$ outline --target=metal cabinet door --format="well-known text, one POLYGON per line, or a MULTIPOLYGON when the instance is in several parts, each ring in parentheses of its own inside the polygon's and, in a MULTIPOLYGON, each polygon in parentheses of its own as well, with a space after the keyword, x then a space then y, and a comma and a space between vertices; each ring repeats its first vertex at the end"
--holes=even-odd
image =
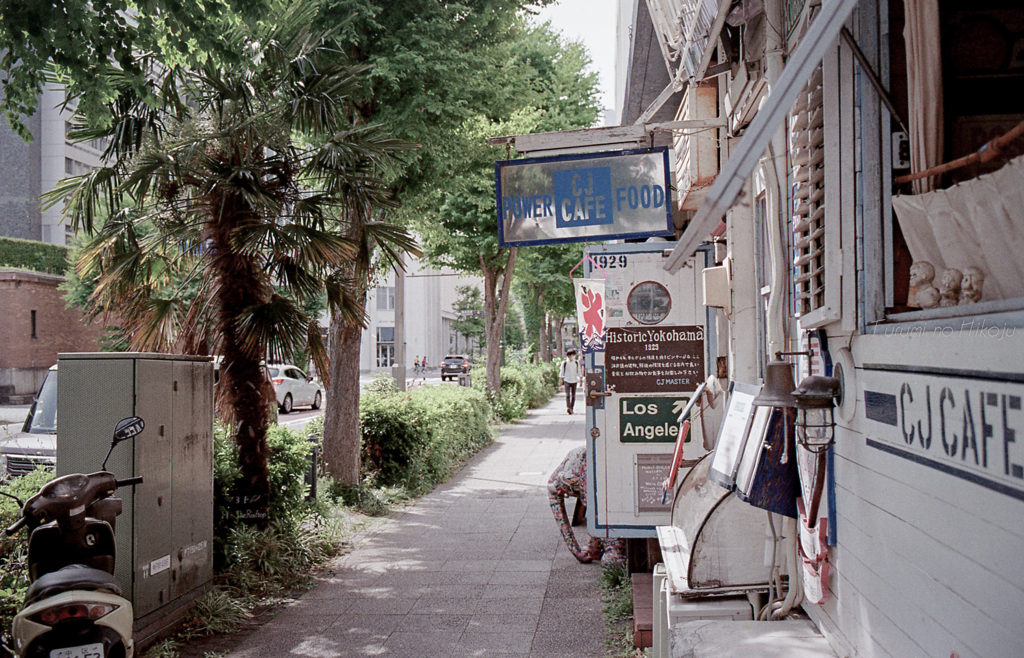
POLYGON ((172 410, 174 430, 172 438, 172 464, 171 479, 174 496, 174 513, 171 525, 171 598, 176 599, 212 579, 213 491, 213 389, 212 364, 201 362, 174 362, 173 374, 172 410))
POLYGON ((136 415, 142 418, 146 425, 144 432, 136 438, 136 474, 144 478, 143 484, 135 486, 135 501, 134 554, 135 582, 134 611, 137 619, 171 601, 171 539, 168 532, 174 517, 172 506, 172 436, 173 428, 172 405, 172 361, 159 359, 138 359, 136 363, 136 415))
MULTIPOLYGON (((706 376, 707 342, 705 334, 707 312, 700 287, 704 256, 701 251, 674 275, 664 271, 664 253, 673 243, 654 243, 603 245, 587 248, 599 268, 588 266, 587 277, 605 279, 605 350, 586 356, 589 383, 605 390, 583 391, 588 403, 588 529, 593 535, 620 537, 656 537, 655 526, 670 523, 671 495, 663 499, 661 484, 667 473, 678 431, 678 415, 706 376)), ((695 457, 704 452, 701 441, 688 441, 684 456, 695 457)), ((690 437, 701 437, 699 419, 691 428, 690 437)))

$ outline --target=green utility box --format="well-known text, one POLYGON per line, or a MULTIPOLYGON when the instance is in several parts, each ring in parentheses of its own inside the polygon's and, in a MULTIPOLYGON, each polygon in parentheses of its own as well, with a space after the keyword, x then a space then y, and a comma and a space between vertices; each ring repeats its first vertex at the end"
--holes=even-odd
POLYGON ((206 590, 213 576, 213 363, 211 358, 149 353, 71 353, 58 356, 58 401, 57 474, 98 471, 109 447, 114 426, 122 417, 137 416, 144 420, 146 429, 133 440, 117 446, 106 466, 118 479, 142 475, 144 483, 135 487, 117 490, 125 505, 116 527, 116 579, 134 606, 136 642, 142 646, 180 621, 196 596, 206 590))

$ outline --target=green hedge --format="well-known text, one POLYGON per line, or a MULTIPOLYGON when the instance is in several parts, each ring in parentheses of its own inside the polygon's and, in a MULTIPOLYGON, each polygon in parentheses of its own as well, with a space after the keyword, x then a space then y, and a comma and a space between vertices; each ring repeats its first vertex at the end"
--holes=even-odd
MULTIPOLYGON (((0 639, 8 646, 13 646, 10 634, 11 624, 23 601, 26 590, 29 584, 26 560, 29 531, 23 529, 11 538, 0 532, 0 639)), ((54 477, 54 472, 39 469, 22 477, 0 483, 0 489, 24 501, 37 492, 40 487, 54 477)), ((8 527, 18 519, 20 510, 15 501, 5 496, 0 496, 0 529, 8 527)))
POLYGON ((401 485, 411 491, 422 491, 444 481, 473 454, 493 439, 487 422, 492 412, 484 392, 470 388, 443 386, 432 386, 405 393, 392 390, 365 391, 360 400, 360 417, 362 432, 362 455, 364 472, 380 486, 401 485))
MULTIPOLYGON (((305 474, 309 466, 308 458, 311 448, 309 441, 304 435, 282 426, 271 425, 268 429, 267 438, 269 453, 268 465, 270 485, 269 514, 271 520, 281 522, 302 515, 308 511, 304 501, 306 493, 305 474)), ((227 502, 228 498, 240 474, 237 455, 238 451, 228 428, 220 423, 216 423, 214 434, 215 542, 217 547, 216 556, 218 565, 223 563, 225 543, 230 535, 243 524, 235 518, 227 502)))
POLYGON ((485 394, 481 391, 468 388, 445 386, 435 386, 418 389, 412 393, 412 399, 425 407, 424 419, 430 434, 426 455, 426 474, 431 485, 445 481, 477 451, 491 443, 493 437, 489 424, 491 410, 485 394))
MULTIPOLYGON (((526 363, 514 363, 501 368, 501 395, 494 405, 496 416, 507 422, 525 417, 527 410, 540 407, 552 398, 557 389, 558 383, 558 365, 551 363, 532 364, 526 363)), ((483 372, 479 378, 483 379, 483 372)))
POLYGON ((35 241, 4 237, 0 237, 0 267, 8 267, 58 275, 63 275, 67 270, 69 266, 68 260, 69 248, 64 246, 35 241))

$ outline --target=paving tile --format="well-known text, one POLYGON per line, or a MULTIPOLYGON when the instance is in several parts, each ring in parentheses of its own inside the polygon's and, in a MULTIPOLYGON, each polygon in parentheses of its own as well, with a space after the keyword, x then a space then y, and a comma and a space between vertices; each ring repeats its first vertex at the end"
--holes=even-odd
POLYGON ((470 619, 466 632, 474 631, 478 633, 497 632, 514 632, 532 637, 538 627, 538 615, 512 614, 474 614, 470 619))
POLYGON ((376 599, 361 598, 354 600, 345 612, 354 615, 372 615, 376 614, 389 615, 400 615, 407 614, 417 602, 417 598, 409 598, 387 597, 388 598, 376 599))
POLYGON ((502 561, 498 559, 482 560, 462 560, 457 557, 452 557, 443 564, 439 571, 460 571, 487 573, 495 571, 502 561))
POLYGON ((515 572, 519 573, 530 572, 537 572, 550 573, 552 565, 551 560, 501 560, 497 566, 496 571, 503 572, 515 572))
POLYGON ((474 651, 487 651, 483 655, 490 655, 504 653, 525 654, 530 652, 534 635, 521 633, 513 630, 492 630, 468 629, 462 635, 456 649, 456 656, 475 655, 474 651))
POLYGON ((562 631, 556 632, 538 632, 534 635, 530 657, 543 658, 596 658, 604 655, 603 637, 595 638, 591 636, 578 635, 562 631))
POLYGON ((332 638, 369 636, 381 638, 381 642, 394 632, 407 615, 402 614, 357 614, 347 613, 338 617, 321 635, 332 638))
MULTIPOLYGON (((341 658, 375 656, 399 658, 597 658, 604 655, 604 630, 597 585, 600 566, 579 564, 564 546, 551 512, 546 487, 547 478, 571 448, 584 444, 584 416, 566 416, 557 397, 547 407, 532 411, 524 423, 505 428, 494 445, 480 452, 448 483, 368 531, 350 553, 332 562, 332 572, 318 579, 320 584, 243 642, 230 658, 251 658, 300 656, 341 658)), ((579 541, 587 541, 585 529, 575 528, 579 541)))
POLYGON ((480 601, 477 599, 421 599, 420 598, 410 611, 411 615, 472 615, 480 610, 480 601))
POLYGON ((477 610, 479 614, 535 614, 539 615, 543 604, 543 599, 522 599, 518 600, 500 599, 484 599, 477 602, 478 606, 477 610))
POLYGON ((506 599, 510 600, 539 599, 544 599, 547 589, 546 585, 542 584, 522 585, 524 584, 515 584, 513 585, 490 585, 485 588, 480 598, 487 599, 506 599))
POLYGON ((436 632, 396 632, 391 635, 384 644, 385 652, 381 655, 398 658, 446 658, 454 655, 459 635, 446 631, 436 632))
POLYGON ((557 599, 571 599, 588 598, 596 600, 600 595, 599 588, 596 583, 589 580, 579 579, 557 579, 553 575, 547 584, 547 597, 557 599))
POLYGON ((487 582, 490 584, 499 585, 504 584, 519 585, 542 584, 547 584, 550 574, 546 572, 520 572, 502 571, 493 573, 487 582))
POLYGON ((438 614, 434 615, 420 614, 410 614, 404 616, 396 629, 397 632, 434 632, 443 631, 452 633, 458 636, 466 630, 472 617, 467 614, 438 614))

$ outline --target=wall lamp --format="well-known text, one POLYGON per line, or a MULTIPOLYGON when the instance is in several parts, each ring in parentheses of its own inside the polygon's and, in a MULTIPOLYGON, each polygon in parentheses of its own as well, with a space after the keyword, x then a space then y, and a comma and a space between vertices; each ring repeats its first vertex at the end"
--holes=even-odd
POLYGON ((820 454, 826 451, 834 442, 834 431, 835 427, 834 414, 835 401, 840 392, 840 383, 838 378, 813 375, 804 379, 792 393, 797 411, 797 418, 795 424, 797 442, 810 452, 820 454))

